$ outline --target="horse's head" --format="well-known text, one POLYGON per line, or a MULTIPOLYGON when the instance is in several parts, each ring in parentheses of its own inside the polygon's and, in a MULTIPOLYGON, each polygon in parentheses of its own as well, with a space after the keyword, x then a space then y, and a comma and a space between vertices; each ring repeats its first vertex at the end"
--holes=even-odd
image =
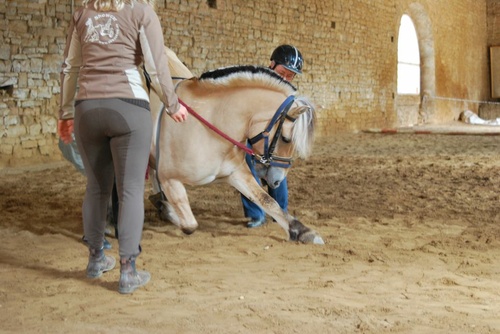
POLYGON ((315 115, 315 108, 306 98, 290 96, 278 109, 273 117, 269 122, 265 130, 249 139, 256 156, 254 159, 255 169, 259 178, 266 180, 267 184, 272 188, 278 187, 288 172, 293 160, 294 155, 304 159, 310 155, 314 139, 315 115))
POLYGON ((209 92, 213 96, 217 96, 220 103, 224 104, 220 109, 227 108, 230 99, 222 93, 223 89, 231 88, 232 94, 240 105, 239 110, 248 117, 243 123, 248 126, 245 130, 247 138, 255 154, 254 159, 256 170, 260 178, 265 179, 269 186, 273 188, 277 187, 285 177, 295 155, 305 159, 311 151, 314 133, 315 113, 313 105, 303 97, 296 97, 296 90, 294 86, 283 79, 272 70, 268 68, 251 66, 233 66, 207 72, 201 75, 198 81, 191 82, 205 93, 209 92), (234 93, 239 89, 239 94, 234 93))

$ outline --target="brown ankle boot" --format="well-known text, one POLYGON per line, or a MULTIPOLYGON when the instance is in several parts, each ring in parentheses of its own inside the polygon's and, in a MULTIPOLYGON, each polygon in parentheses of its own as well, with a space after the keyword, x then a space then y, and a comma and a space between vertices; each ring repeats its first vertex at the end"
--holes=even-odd
POLYGON ((103 249, 96 250, 94 249, 89 249, 89 260, 88 265, 86 270, 87 272, 87 277, 92 278, 96 278, 100 277, 103 273, 108 271, 114 268, 116 262, 114 258, 110 256, 105 256, 103 249))
POLYGON ((121 268, 120 269, 119 292, 123 294, 131 293, 140 287, 148 283, 151 277, 149 273, 145 271, 137 271, 135 265, 135 259, 128 259, 122 258, 120 261, 121 268))

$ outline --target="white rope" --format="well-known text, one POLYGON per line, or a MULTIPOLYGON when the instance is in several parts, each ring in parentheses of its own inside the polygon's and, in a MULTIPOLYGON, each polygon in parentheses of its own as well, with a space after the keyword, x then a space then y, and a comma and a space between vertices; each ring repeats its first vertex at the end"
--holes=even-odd
POLYGON ((437 96, 433 96, 435 97, 429 97, 429 98, 437 100, 444 100, 460 102, 464 102, 482 104, 487 104, 500 105, 500 102, 485 101, 473 100, 460 99, 456 98, 443 97, 437 96))

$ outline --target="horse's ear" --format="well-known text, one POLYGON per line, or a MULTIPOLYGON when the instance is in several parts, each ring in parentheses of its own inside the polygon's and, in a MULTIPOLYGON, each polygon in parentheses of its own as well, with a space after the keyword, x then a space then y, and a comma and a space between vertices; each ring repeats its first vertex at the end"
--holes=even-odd
POLYGON ((290 109, 287 115, 295 119, 303 113, 311 110, 311 106, 307 106, 303 105, 305 106, 301 106, 290 109))

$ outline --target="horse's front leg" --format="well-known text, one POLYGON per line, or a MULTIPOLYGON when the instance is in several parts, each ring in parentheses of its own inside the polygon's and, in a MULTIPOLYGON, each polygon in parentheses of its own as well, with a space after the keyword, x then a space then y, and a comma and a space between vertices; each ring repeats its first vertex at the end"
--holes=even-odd
POLYGON ((299 241, 305 243, 324 244, 324 242, 320 235, 315 231, 304 225, 297 219, 281 209, 278 203, 265 191, 259 185, 255 180, 252 174, 248 171, 244 169, 240 169, 232 174, 228 178, 228 183, 253 202, 257 204, 279 224, 286 232, 290 240, 295 241, 299 241))
POLYGON ((180 181, 174 180, 168 180, 161 182, 162 188, 168 201, 163 201, 162 203, 167 211, 166 215, 170 221, 180 228, 185 234, 191 234, 198 228, 198 224, 192 212, 185 187, 180 181))

